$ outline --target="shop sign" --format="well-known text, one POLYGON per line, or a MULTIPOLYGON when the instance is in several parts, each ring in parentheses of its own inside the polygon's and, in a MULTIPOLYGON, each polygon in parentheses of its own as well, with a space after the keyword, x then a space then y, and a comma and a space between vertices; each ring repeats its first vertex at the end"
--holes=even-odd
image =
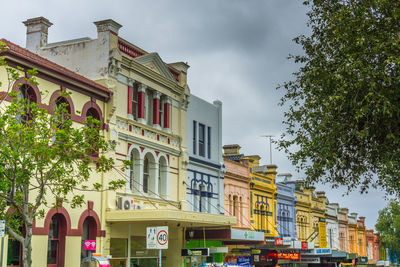
POLYGON ((257 249, 252 249, 251 252, 251 254, 261 254, 261 250, 257 249))
POLYGON ((249 231, 235 229, 231 229, 231 239, 234 240, 245 240, 260 241, 264 241, 264 234, 263 232, 249 231))
POLYGON ((326 224, 326 219, 324 218, 319 218, 318 226, 319 242, 319 247, 322 248, 327 248, 328 246, 327 241, 326 224))
MULTIPOLYGON (((301 255, 301 258, 300 263, 307 263, 311 264, 316 263, 320 263, 320 258, 318 257, 313 257, 305 256, 301 255)), ((296 261, 295 263, 297 263, 296 261)))
POLYGON ((300 258, 300 254, 298 253, 268 253, 268 259, 282 259, 295 260, 299 260, 300 258))
POLYGON ((308 242, 301 242, 301 249, 308 249, 308 242))
POLYGON ((209 253, 213 254, 218 253, 228 253, 228 247, 210 247, 209 249, 209 253))
POLYGON ((292 239, 289 237, 283 237, 283 245, 288 246, 290 246, 292 243, 292 239))
POLYGON ((317 248, 309 251, 305 251, 303 252, 302 250, 302 255, 328 255, 332 254, 332 252, 330 248, 317 248))
POLYGON ((251 256, 239 256, 241 257, 237 257, 237 264, 240 266, 249 266, 251 263, 251 256))
POLYGON ((0 237, 4 238, 5 236, 5 220, 0 220, 0 237))
POLYGON ((283 244, 283 238, 275 238, 275 245, 278 246, 282 246, 283 244))
POLYGON ((96 250, 96 240, 85 240, 84 243, 84 250, 96 250))
POLYGON ((301 249, 302 245, 302 242, 300 241, 293 241, 293 245, 292 248, 297 249, 301 249))
POLYGON ((195 248, 191 249, 182 249, 181 252, 181 256, 209 256, 209 248, 195 248))
POLYGON ((334 258, 346 258, 346 252, 344 251, 332 251, 332 253, 331 257, 334 258))
POLYGON ((146 248, 149 249, 168 249, 168 226, 163 226, 161 227, 147 227, 146 236, 146 248))

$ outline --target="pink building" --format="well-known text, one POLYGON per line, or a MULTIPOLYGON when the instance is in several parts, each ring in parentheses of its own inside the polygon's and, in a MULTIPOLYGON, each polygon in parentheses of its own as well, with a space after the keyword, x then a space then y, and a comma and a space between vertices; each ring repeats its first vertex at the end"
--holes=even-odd
POLYGON ((224 163, 226 168, 226 172, 224 178, 225 206, 225 215, 237 216, 237 224, 233 228, 246 229, 250 229, 249 212, 249 190, 250 178, 248 172, 248 167, 244 163, 240 163, 226 159, 224 159, 224 163))
POLYGON ((345 251, 350 254, 350 250, 348 242, 349 238, 348 237, 348 209, 346 208, 341 208, 338 210, 339 230, 339 241, 340 249, 341 251, 345 251))

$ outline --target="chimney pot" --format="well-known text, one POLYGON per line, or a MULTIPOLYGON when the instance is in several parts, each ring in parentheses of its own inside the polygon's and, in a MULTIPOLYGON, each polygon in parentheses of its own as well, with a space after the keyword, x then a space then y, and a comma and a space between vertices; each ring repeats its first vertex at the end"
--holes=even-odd
POLYGON ((26 46, 27 49, 35 53, 38 53, 41 47, 45 47, 47 45, 48 37, 48 28, 52 25, 53 25, 49 20, 43 17, 38 17, 36 18, 32 18, 27 20, 23 22, 26 27, 27 27, 26 46))

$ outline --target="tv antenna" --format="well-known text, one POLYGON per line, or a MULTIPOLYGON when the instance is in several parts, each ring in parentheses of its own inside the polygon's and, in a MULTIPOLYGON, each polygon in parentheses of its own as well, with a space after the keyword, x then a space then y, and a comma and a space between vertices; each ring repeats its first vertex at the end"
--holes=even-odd
POLYGON ((272 135, 263 135, 260 137, 264 137, 269 138, 270 150, 270 163, 272 166, 272 137, 275 137, 272 135))

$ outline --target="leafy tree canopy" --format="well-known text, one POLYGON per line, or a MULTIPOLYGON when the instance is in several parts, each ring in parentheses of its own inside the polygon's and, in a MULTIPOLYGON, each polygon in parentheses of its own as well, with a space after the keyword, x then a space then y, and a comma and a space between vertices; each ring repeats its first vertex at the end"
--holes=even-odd
POLYGON ((286 132, 279 143, 281 149, 285 150, 294 164, 300 169, 304 170, 309 183, 322 182, 331 182, 334 188, 342 184, 350 190, 360 187, 361 192, 367 192, 370 187, 382 187, 390 193, 400 194, 400 14, 400 2, 391 0, 315 0, 303 2, 309 7, 308 24, 311 31, 310 36, 302 35, 293 40, 302 47, 305 54, 289 57, 302 66, 294 74, 294 79, 283 84, 280 88, 284 88, 286 92, 280 104, 289 106, 285 116, 286 132))
POLYGON ((387 207, 379 211, 379 216, 377 222, 375 226, 376 229, 380 234, 381 241, 384 246, 391 249, 393 251, 400 251, 400 204, 398 200, 392 200, 387 207))

